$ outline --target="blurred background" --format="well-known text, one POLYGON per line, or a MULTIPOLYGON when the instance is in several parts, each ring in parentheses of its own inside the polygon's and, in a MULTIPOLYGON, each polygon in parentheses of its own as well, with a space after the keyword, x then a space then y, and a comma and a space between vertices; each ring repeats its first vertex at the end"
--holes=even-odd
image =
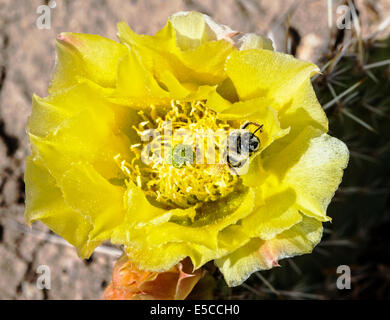
POLYGON ((98 34, 116 40, 116 23, 124 20, 138 33, 152 34, 164 25, 169 15, 181 10, 196 10, 205 13, 236 30, 267 35, 272 38, 278 51, 290 53, 301 59, 312 61, 320 66, 323 74, 312 79, 317 95, 330 120, 330 134, 346 142, 351 152, 351 159, 342 184, 329 208, 328 214, 334 222, 326 224, 323 241, 317 246, 312 254, 281 261, 281 268, 254 274, 244 285, 234 288, 226 287, 221 275, 209 266, 214 279, 206 283, 210 298, 227 299, 390 299, 390 72, 390 0, 357 0, 353 1, 323 0, 63 0, 51 1, 28 0, 0 0, 0 299, 99 299, 110 280, 113 264, 121 252, 108 244, 99 247, 91 258, 83 261, 78 258, 75 250, 38 222, 30 229, 24 225, 24 159, 30 153, 25 132, 26 121, 31 111, 31 98, 33 93, 45 97, 55 59, 55 38, 58 33, 66 31, 98 34), (51 290, 39 290, 36 285, 39 265, 47 265, 51 271, 51 290), (351 271, 351 289, 337 289, 337 267, 347 265, 351 271), (38 8, 47 4, 51 17, 42 30, 36 25, 41 13, 38 8))

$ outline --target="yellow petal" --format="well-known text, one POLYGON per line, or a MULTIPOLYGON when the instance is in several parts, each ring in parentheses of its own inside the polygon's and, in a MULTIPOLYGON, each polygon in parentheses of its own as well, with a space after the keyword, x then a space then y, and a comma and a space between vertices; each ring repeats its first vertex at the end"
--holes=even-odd
POLYGON ((253 33, 246 33, 239 41, 239 49, 240 51, 244 50, 255 49, 264 49, 274 51, 273 47, 272 42, 271 40, 265 37, 263 37, 253 33))
POLYGON ((173 210, 170 221, 157 225, 153 225, 145 226, 143 232, 133 232, 134 242, 147 242, 149 246, 158 246, 165 243, 172 242, 186 242, 199 244, 212 249, 216 249, 218 245, 217 243, 219 231, 245 217, 253 210, 254 202, 254 194, 252 190, 247 190, 227 197, 227 199, 213 203, 207 203, 202 207, 195 211, 195 208, 186 209, 186 211, 193 211, 193 214, 186 212, 186 216, 195 215, 194 222, 188 224, 180 221, 178 217, 174 215, 176 210, 173 210))
POLYGON ((83 83, 45 100, 44 108, 39 107, 33 110, 33 114, 29 122, 28 129, 31 145, 34 155, 42 160, 46 165, 53 177, 59 181, 63 174, 75 160, 88 162, 94 165, 106 178, 113 178, 120 175, 120 170, 114 160, 114 156, 120 153, 124 156, 129 154, 129 143, 126 135, 116 128, 116 118, 113 109, 101 98, 98 93, 86 83, 83 83), (60 113, 63 119, 67 113, 70 117, 59 123, 60 118, 50 116, 50 113, 60 113), (56 120, 51 123, 47 123, 42 127, 38 119, 51 120, 56 120), (46 127, 45 132, 40 129, 46 127), (50 134, 46 135, 49 130, 50 134))
POLYGON ((58 127, 59 128, 64 121, 71 117, 72 113, 72 110, 67 109, 52 105, 48 103, 43 99, 35 95, 34 94, 33 99, 32 112, 28 120, 27 126, 27 130, 32 134, 38 136, 44 137, 55 131, 58 127))
POLYGON ((129 258, 141 269, 157 272, 162 272, 168 270, 185 258, 190 257, 195 270, 199 268, 207 262, 226 253, 227 252, 220 253, 215 250, 211 250, 201 245, 182 242, 184 243, 170 243, 164 244, 159 247, 134 247, 130 246, 126 247, 126 252, 129 258))
POLYGON ((299 87, 291 98, 290 102, 286 104, 279 109, 278 110, 279 117, 282 127, 291 127, 291 134, 290 138, 294 137, 306 127, 311 126, 320 129, 324 132, 328 132, 328 120, 324 111, 318 101, 312 85, 310 79, 306 79, 299 87))
POLYGON ((178 46, 183 50, 195 49, 204 43, 217 40, 224 39, 231 42, 231 37, 237 33, 228 27, 217 23, 208 16, 207 15, 192 11, 193 12, 179 12, 172 15, 169 19, 176 33, 176 38, 178 46))
MULTIPOLYGON (((209 92, 214 88, 190 82, 181 82, 177 76, 177 68, 168 64, 169 58, 166 62, 162 56, 152 51, 146 47, 139 47, 141 48, 131 50, 129 54, 120 61, 118 69, 118 86, 109 97, 109 101, 130 106, 138 109, 148 107, 152 104, 159 105, 169 104, 171 100, 176 100, 205 99, 209 92), (157 59, 153 63, 144 57, 151 57, 157 59), (148 67, 148 63, 152 63, 152 67, 148 67)), ((187 70, 183 73, 187 75, 189 71, 187 70)))
POLYGON ((93 228, 89 236, 91 240, 106 240, 110 238, 112 230, 122 222, 124 217, 124 207, 123 202, 124 188, 112 185, 97 172, 92 166, 81 162, 73 164, 71 168, 65 172, 62 179, 58 183, 62 191, 65 202, 73 209, 79 212, 85 216, 92 222, 93 228))
POLYGON ((278 176, 282 184, 286 185, 294 189, 297 195, 297 203, 305 214, 316 218, 322 221, 326 221, 330 220, 326 215, 326 209, 341 181, 343 171, 347 165, 349 157, 349 153, 347 148, 344 143, 339 140, 321 132, 320 130, 308 127, 291 143, 286 147, 280 153, 274 154, 272 150, 268 149, 269 153, 264 156, 264 169, 269 171, 278 176))
POLYGON ((318 67, 313 64, 296 59, 289 55, 262 49, 251 49, 232 53, 226 63, 226 72, 233 82, 237 90, 240 99, 245 100, 263 96, 273 98, 277 104, 285 104, 294 96, 301 84, 313 74, 319 71, 318 67))
POLYGON ((80 78, 86 78, 91 80, 104 87, 114 87, 116 82, 117 70, 118 61, 129 51, 125 46, 114 41, 97 35, 93 35, 72 33, 61 33, 57 38, 57 60, 56 67, 49 91, 51 93, 61 89, 69 87, 77 83, 80 78))
POLYGON ((28 224, 40 220, 48 226, 52 230, 78 249, 79 255, 84 258, 90 256, 95 247, 101 243, 89 241, 89 235, 93 227, 91 221, 84 215, 68 206, 64 201, 61 190, 57 187, 54 179, 44 167, 29 156, 26 161, 25 181, 26 187, 26 203, 25 218, 28 224))
POLYGON ((103 101, 107 95, 111 94, 112 90, 107 90, 96 85, 92 82, 87 80, 82 80, 80 83, 52 94, 44 98, 39 97, 36 95, 33 96, 33 105, 32 112, 28 120, 27 127, 28 132, 41 137, 47 136, 49 133, 53 133, 68 119, 87 109, 97 112, 111 106, 105 101, 103 101))
POLYGON ((225 99, 215 90, 213 90, 210 94, 207 99, 206 107, 211 109, 218 113, 222 113, 222 112, 231 108, 233 104, 229 101, 225 99))
POLYGON ((278 265, 278 261, 282 259, 311 252, 314 247, 320 240, 322 236, 322 224, 314 219, 304 216, 302 221, 291 228, 281 233, 271 240, 252 239, 249 243, 228 255, 215 261, 220 270, 223 274, 226 281, 229 286, 235 286, 239 285, 243 282, 254 272, 261 270, 266 270, 278 265))
POLYGON ((150 71, 146 70, 141 61, 140 62, 140 57, 136 51, 131 50, 128 55, 123 58, 119 64, 118 79, 118 87, 114 94, 114 97, 126 97, 134 99, 137 104, 142 104, 138 107, 147 106, 154 102, 151 98, 167 98, 167 102, 169 96, 167 92, 160 87, 153 75, 150 71))
POLYGON ((326 116, 322 108, 318 102, 310 82, 310 76, 320 70, 313 64, 298 60, 288 55, 267 50, 253 49, 244 51, 232 53, 227 62, 226 67, 227 73, 233 82, 240 98, 244 100, 258 97, 262 97, 267 99, 273 108, 280 112, 279 118, 283 127, 286 128, 290 126, 298 131, 307 125, 315 126, 325 131, 329 128, 326 116))
POLYGON ((224 39, 212 39, 210 29, 202 16, 197 13, 179 16, 175 16, 168 22, 164 28, 159 31, 153 36, 139 35, 135 33, 124 22, 118 23, 118 35, 121 42, 126 44, 133 50, 137 51, 144 65, 158 80, 164 72, 168 71, 177 78, 180 83, 190 83, 200 85, 215 85, 225 78, 224 66, 227 56, 235 49, 232 43, 224 39))
POLYGON ((270 240, 276 235, 287 229, 288 229, 302 220, 302 218, 295 205, 296 201, 296 193, 291 189, 287 189, 280 192, 277 192, 272 196, 266 199, 263 204, 260 204, 249 216, 244 218, 241 223, 242 228, 248 237, 258 237, 264 240, 270 240))
POLYGON ((142 190, 136 186, 133 182, 128 182, 127 190, 124 196, 125 209, 126 209, 125 215, 122 224, 117 227, 113 233, 111 240, 114 243, 126 244, 126 243, 130 242, 130 238, 132 237, 132 229, 138 226, 141 227, 147 223, 151 220, 155 219, 161 216, 165 213, 165 210, 161 209, 150 204, 142 190))
MULTIPOLYGON (((163 219, 155 219, 149 223, 140 224, 136 226, 129 224, 123 225, 117 228, 113 235, 112 242, 117 243, 125 243, 128 248, 128 253, 132 260, 146 270, 160 271, 169 268, 185 257, 189 256, 196 268, 208 261, 222 254, 218 249, 218 233, 228 226, 232 225, 252 212, 254 204, 254 193, 250 190, 228 197, 225 201, 206 204, 204 208, 198 212, 194 212, 195 218, 193 222, 187 223, 180 220, 180 211, 192 211, 196 209, 192 208, 183 210, 179 209, 172 210, 163 215, 163 219), (155 256, 155 250, 159 251, 161 255, 155 256), (175 244, 179 244, 178 248, 175 244)), ((127 211, 130 216, 138 207, 140 197, 127 211)), ((146 203, 142 208, 146 207, 143 212, 146 212, 146 217, 152 211, 146 203)), ((227 252, 227 248, 223 248, 223 254, 227 252)), ((192 213, 185 212, 186 217, 192 213)), ((154 213, 158 213, 155 208, 154 213)))

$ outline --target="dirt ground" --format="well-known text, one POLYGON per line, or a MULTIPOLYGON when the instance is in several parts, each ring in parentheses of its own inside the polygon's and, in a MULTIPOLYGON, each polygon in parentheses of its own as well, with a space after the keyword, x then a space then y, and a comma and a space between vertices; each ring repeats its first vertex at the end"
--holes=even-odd
MULTIPOLYGON (((137 32, 152 34, 164 25, 168 16, 175 12, 185 10, 198 10, 210 15, 219 22, 230 26, 238 31, 273 35, 279 51, 285 50, 286 18, 289 14, 289 24, 296 32, 295 37, 298 43, 296 54, 299 58, 316 61, 327 46, 329 37, 327 7, 327 0, 128 0, 57 0, 55 8, 51 9, 51 29, 39 29, 36 25, 38 7, 48 2, 35 0, 0 0, 0 299, 99 299, 111 276, 112 267, 119 253, 118 249, 106 245, 99 250, 86 262, 78 258, 75 250, 41 224, 35 224, 31 230, 24 223, 24 185, 23 181, 24 159, 29 153, 28 141, 25 132, 25 124, 31 110, 31 98, 33 93, 45 97, 55 58, 55 38, 58 33, 66 31, 98 34, 112 39, 116 39, 116 22, 124 20, 137 32), (51 290, 41 290, 36 287, 37 269, 41 265, 47 265, 51 271, 51 290)), ((373 31, 390 13, 390 0, 377 1, 357 1, 357 3, 372 3, 377 10, 361 10, 363 34, 373 31)), ((338 1, 333 6, 335 16, 338 1)))

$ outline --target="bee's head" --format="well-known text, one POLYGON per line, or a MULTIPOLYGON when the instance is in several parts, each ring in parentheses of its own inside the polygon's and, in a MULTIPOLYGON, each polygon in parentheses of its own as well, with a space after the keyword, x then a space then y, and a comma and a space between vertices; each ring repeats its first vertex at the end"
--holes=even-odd
POLYGON ((249 154, 250 154, 257 151, 259 149, 260 145, 260 141, 258 137, 251 132, 246 130, 245 131, 241 136, 241 141, 244 152, 249 152, 249 154))
POLYGON ((257 151, 260 146, 260 139, 253 133, 245 129, 239 129, 233 131, 229 136, 229 150, 239 154, 250 154, 257 151))

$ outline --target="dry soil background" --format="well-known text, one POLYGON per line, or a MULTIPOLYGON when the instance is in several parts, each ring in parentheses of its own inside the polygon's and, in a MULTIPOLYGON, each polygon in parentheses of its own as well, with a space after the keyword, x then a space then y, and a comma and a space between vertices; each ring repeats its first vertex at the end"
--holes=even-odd
MULTIPOLYGON (((113 264, 117 256, 117 249, 105 246, 86 261, 79 260, 75 251, 41 224, 35 224, 31 230, 24 226, 24 185, 23 181, 24 159, 30 153, 24 125, 31 110, 31 99, 33 92, 45 97, 55 57, 55 35, 64 31, 80 32, 97 34, 116 39, 116 22, 126 20, 136 32, 151 34, 161 28, 170 14, 183 10, 197 10, 209 14, 219 22, 229 25, 237 31, 264 33, 273 32, 279 50, 284 51, 285 25, 286 16, 290 13, 290 24, 296 31, 300 39, 296 53, 299 58, 315 61, 328 44, 327 13, 326 0, 154 0, 57 0, 55 8, 51 10, 51 29, 38 29, 36 25, 37 7, 48 2, 36 0, 0 0, 0 299, 98 299, 110 279, 113 264), (48 265, 51 271, 51 290, 40 290, 36 288, 37 270, 38 265, 48 265)), ((363 31, 367 33, 374 29, 390 13, 390 0, 376 1, 356 1, 360 3, 372 4, 377 10, 362 10, 363 31)))

